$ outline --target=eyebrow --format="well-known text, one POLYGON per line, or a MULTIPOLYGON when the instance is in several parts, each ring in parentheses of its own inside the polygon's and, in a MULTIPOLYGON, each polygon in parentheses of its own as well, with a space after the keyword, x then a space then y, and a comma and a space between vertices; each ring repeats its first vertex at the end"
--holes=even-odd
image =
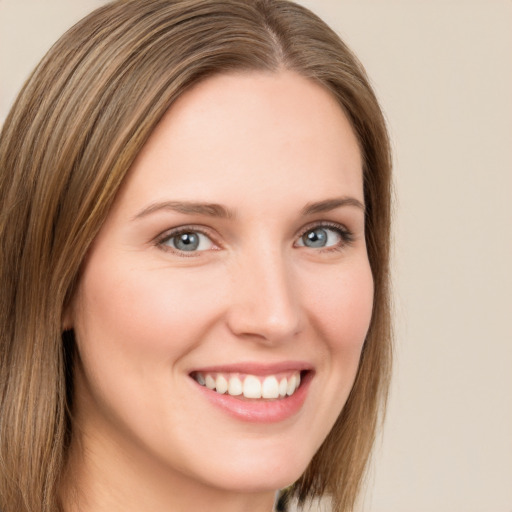
POLYGON ((214 203, 208 203, 184 201, 166 201, 162 202, 154 203, 145 208, 136 215, 133 220, 141 218, 161 210, 166 210, 173 211, 184 214, 195 215, 201 215, 226 219, 230 219, 235 217, 234 212, 221 205, 214 203))
POLYGON ((337 198, 333 198, 317 202, 309 203, 302 209, 302 215, 306 216, 315 214, 320 213, 328 212, 341 207, 350 206, 360 209, 365 213, 365 207, 363 203, 357 199, 353 197, 341 197, 337 198))
MULTIPOLYGON (((161 210, 168 211, 191 215, 200 215, 225 219, 232 219, 236 217, 235 212, 222 205, 215 203, 208 203, 185 201, 165 201, 151 204, 134 216, 133 220, 139 219, 161 210)), ((300 213, 304 216, 327 212, 341 207, 350 206, 360 209, 364 212, 366 207, 358 199, 351 197, 341 197, 339 198, 333 198, 307 204, 300 213)))

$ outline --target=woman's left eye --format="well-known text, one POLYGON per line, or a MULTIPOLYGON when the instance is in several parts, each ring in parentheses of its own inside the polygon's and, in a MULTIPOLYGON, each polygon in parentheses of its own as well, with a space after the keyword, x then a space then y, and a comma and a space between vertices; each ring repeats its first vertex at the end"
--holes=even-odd
POLYGON ((317 226, 304 232, 297 242, 296 245, 300 247, 317 248, 334 248, 350 242, 351 238, 349 233, 341 228, 328 226, 317 226))
POLYGON ((192 230, 188 230, 182 231, 167 236, 159 242, 160 245, 171 248, 176 251, 190 253, 204 251, 212 249, 215 245, 208 236, 198 231, 192 230))

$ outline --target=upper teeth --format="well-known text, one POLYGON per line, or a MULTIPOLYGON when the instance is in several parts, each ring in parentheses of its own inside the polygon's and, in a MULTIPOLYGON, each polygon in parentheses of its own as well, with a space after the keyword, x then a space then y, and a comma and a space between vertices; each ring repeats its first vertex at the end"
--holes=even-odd
POLYGON ((300 372, 296 371, 286 377, 279 377, 272 375, 261 377, 253 375, 246 375, 242 377, 238 374, 216 374, 208 373, 204 374, 198 373, 194 374, 194 378, 199 384, 204 386, 221 394, 227 393, 232 396, 237 396, 242 395, 246 398, 259 399, 259 398, 274 399, 292 395, 300 385, 300 372))

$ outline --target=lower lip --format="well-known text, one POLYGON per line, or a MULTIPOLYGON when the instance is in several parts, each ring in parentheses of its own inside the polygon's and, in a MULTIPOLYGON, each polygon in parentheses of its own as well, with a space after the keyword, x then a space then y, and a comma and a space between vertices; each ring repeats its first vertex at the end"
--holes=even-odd
POLYGON ((304 376, 298 389, 290 396, 284 398, 273 400, 243 399, 227 394, 220 394, 201 385, 194 381, 199 391, 214 405, 218 407, 231 416, 239 420, 254 423, 275 423, 280 422, 292 417, 299 412, 306 398, 310 383, 313 377, 312 372, 308 371, 304 376))

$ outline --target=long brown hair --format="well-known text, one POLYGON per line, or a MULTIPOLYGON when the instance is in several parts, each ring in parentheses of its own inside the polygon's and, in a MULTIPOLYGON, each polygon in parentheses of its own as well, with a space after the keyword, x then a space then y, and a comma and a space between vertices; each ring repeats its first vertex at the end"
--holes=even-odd
POLYGON ((292 70, 324 85, 335 97, 353 125, 363 153, 367 248, 375 285, 373 316, 353 389, 339 419, 302 477, 284 494, 303 501, 324 494, 332 496, 335 511, 351 510, 363 477, 387 393, 391 359, 389 289, 390 172, 391 164, 388 138, 382 113, 362 66, 336 34, 309 10, 285 0, 120 0, 100 8, 69 30, 52 48, 27 81, 5 122, 0 138, 0 508, 4 512, 53 512, 59 509, 58 491, 71 435, 73 333, 62 334, 62 313, 74 292, 83 258, 105 219, 117 191, 137 154, 171 104, 195 83, 211 75, 238 70, 292 70))

